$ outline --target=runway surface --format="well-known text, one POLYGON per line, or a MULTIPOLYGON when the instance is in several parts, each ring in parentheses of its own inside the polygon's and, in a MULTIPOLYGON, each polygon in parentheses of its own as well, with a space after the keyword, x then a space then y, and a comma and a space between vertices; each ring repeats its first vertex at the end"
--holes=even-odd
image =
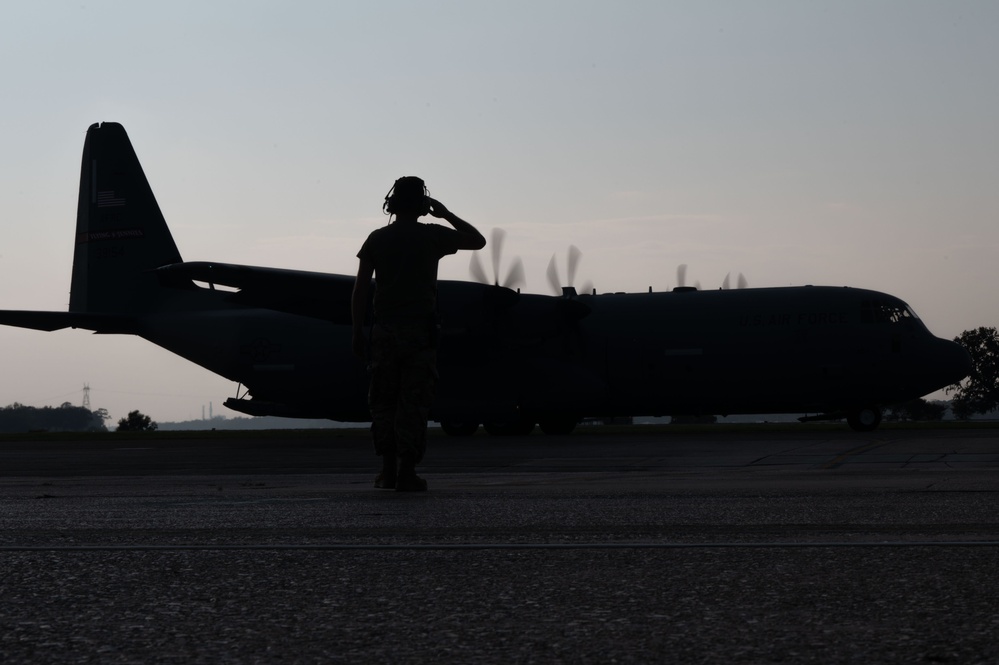
POLYGON ((431 487, 425 495, 373 489, 376 460, 364 431, 120 435, 74 440, 51 435, 0 439, 0 661, 134 663, 525 662, 999 662, 999 429, 885 429, 862 435, 838 428, 801 426, 794 428, 586 428, 571 436, 432 438, 423 473, 431 487))

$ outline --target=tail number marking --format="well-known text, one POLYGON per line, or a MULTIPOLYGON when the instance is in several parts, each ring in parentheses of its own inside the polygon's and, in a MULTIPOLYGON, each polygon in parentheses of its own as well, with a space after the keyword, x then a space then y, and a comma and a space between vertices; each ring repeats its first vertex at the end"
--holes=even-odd
POLYGON ((125 247, 121 246, 103 246, 94 248, 93 252, 96 259, 114 259, 123 258, 125 255, 125 247))

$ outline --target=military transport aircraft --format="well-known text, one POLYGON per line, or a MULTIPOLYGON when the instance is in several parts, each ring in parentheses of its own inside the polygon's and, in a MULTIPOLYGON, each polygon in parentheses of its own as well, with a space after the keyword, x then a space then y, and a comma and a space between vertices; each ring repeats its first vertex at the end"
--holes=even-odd
MULTIPOLYGON (((546 433, 567 433, 584 417, 784 413, 846 419, 855 430, 876 428, 883 406, 915 398, 961 380, 970 370, 970 357, 960 345, 933 336, 906 303, 891 295, 857 288, 812 286, 704 291, 688 287, 665 292, 607 294, 579 293, 567 286, 559 296, 526 294, 495 284, 442 280, 439 284, 441 339, 437 396, 431 415, 449 434, 470 434, 482 423, 490 433, 528 433, 537 423, 546 433)), ((137 335, 239 384, 225 405, 244 414, 368 421, 365 363, 352 356, 350 309, 353 276, 206 262, 183 262, 127 135, 121 124, 107 122, 89 127, 83 152, 69 311, 0 311, 0 324, 50 331, 70 327, 104 333, 137 335)))

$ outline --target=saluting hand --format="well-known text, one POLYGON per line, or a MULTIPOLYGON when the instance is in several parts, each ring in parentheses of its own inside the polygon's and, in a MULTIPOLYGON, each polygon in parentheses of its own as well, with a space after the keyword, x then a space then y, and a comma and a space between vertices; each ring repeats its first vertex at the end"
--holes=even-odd
POLYGON ((451 215, 450 211, 440 202, 436 199, 430 198, 430 214, 435 217, 440 218, 446 218, 451 215))

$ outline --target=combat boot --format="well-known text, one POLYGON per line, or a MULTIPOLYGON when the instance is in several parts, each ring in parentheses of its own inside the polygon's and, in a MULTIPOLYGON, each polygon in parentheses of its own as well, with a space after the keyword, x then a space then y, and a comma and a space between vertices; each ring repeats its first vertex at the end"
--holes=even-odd
POLYGON ((415 463, 404 459, 400 463, 395 486, 395 491, 427 491, 427 482, 415 473, 415 463))
POLYGON ((395 455, 384 454, 382 457, 383 461, 383 466, 382 470, 376 477, 374 487, 382 489, 395 489, 398 481, 397 460, 395 455))

